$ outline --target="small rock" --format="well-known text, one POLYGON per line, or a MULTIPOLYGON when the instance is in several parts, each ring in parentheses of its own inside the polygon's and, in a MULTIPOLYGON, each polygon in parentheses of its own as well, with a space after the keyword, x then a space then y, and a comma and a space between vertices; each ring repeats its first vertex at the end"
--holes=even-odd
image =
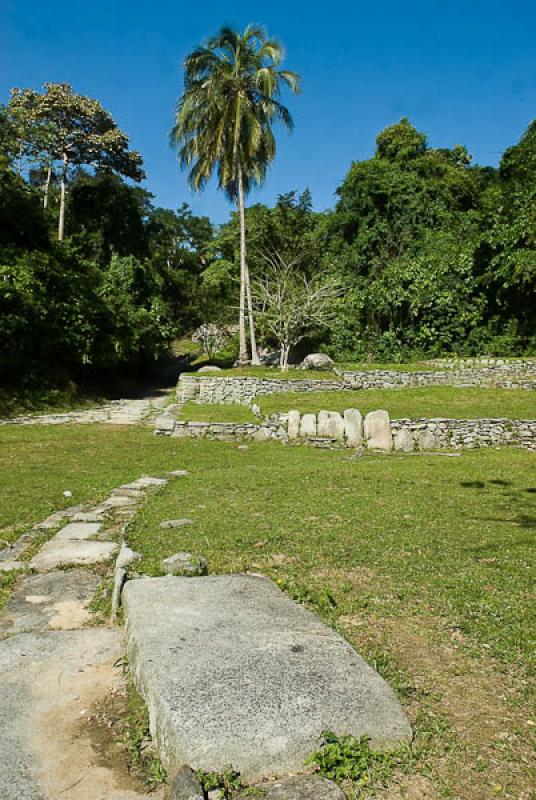
POLYGON ((198 369, 197 372, 200 373, 217 372, 221 371, 221 368, 215 365, 205 365, 198 369))
POLYGON ((332 368, 335 362, 328 356, 322 353, 314 353, 306 356, 299 367, 303 369, 320 370, 328 370, 332 368))
POLYGON ((19 570, 23 570, 25 566, 23 562, 15 560, 5 560, 0 562, 0 573, 14 571, 19 570))
POLYGON ((184 765, 179 770, 173 779, 169 794, 169 800, 204 800, 205 797, 203 789, 194 772, 189 766, 184 765))
POLYGON ((257 404, 252 404, 251 409, 252 413, 256 416, 260 416, 261 410, 259 405, 257 404))
MULTIPOLYGON (((270 783, 259 784, 257 788, 265 793, 261 796, 266 800, 345 800, 345 796, 337 784, 327 779, 311 775, 304 775, 287 778, 270 783)), ((239 800, 244 800, 248 797, 247 793, 239 794, 239 800)))
POLYGON ((183 469, 181 470, 175 470, 168 473, 169 476, 174 478, 185 477, 189 475, 189 471, 183 469))
POLYGON ((162 529, 168 529, 177 528, 194 524, 193 520, 189 518, 183 518, 179 519, 166 520, 160 523, 159 527, 162 529))
POLYGON ((208 565, 206 559, 200 556, 196 556, 188 552, 179 552, 161 561, 163 570, 169 575, 180 576, 199 576, 206 575, 208 571, 208 565))
POLYGON ((212 790, 208 791, 207 796, 207 800, 221 800, 222 796, 221 790, 217 789, 216 790, 212 790))
POLYGON ((244 444, 243 445, 239 445, 237 449, 241 451, 244 451, 249 449, 249 446, 244 444))

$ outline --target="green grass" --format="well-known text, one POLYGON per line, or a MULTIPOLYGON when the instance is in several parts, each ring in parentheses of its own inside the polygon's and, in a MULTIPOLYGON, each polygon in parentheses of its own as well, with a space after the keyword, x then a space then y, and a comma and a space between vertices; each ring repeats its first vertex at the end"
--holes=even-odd
MULTIPOLYGON (((416 712, 413 718, 418 739, 428 742, 419 756, 419 768, 439 781, 444 796, 478 798, 479 765, 490 763, 509 779, 513 747, 524 747, 533 732, 524 721, 536 719, 532 701, 536 646, 536 605, 534 598, 536 507, 536 460, 533 453, 512 448, 473 451, 451 458, 428 455, 369 455, 353 460, 347 452, 284 447, 277 443, 249 443, 245 450, 223 442, 156 437, 143 428, 96 426, 0 428, 0 524, 13 532, 72 502, 95 502, 120 483, 144 474, 161 475, 172 469, 187 468, 190 476, 172 481, 143 506, 129 531, 129 544, 143 553, 142 571, 159 575, 161 559, 182 549, 206 556, 212 573, 249 570, 270 575, 292 596, 318 611, 327 621, 355 642, 416 712), (464 711, 473 707, 475 686, 455 688, 461 655, 482 667, 483 681, 509 688, 497 690, 497 697, 519 716, 497 722, 509 738, 487 750, 475 740, 470 725, 462 751, 456 742, 461 730, 451 731, 453 698, 464 711), (379 625, 383 638, 402 624, 414 625, 427 645, 427 658, 407 678, 389 653, 403 651, 412 665, 415 639, 375 638, 379 625), (440 668, 447 686, 452 678, 455 687, 445 702, 428 677, 440 668), (161 520, 185 516, 195 520, 188 528, 161 530, 161 520), (475 792, 459 790, 465 774, 475 792), (74 492, 68 501, 61 493, 67 488, 74 492), (473 772, 463 771, 469 762, 473 772)), ((13 576, 5 577, 0 590, 7 597, 13 576)), ((523 786, 530 789, 533 784, 528 776, 523 786)))
POLYGON ((328 370, 303 370, 295 368, 289 368, 286 372, 274 367, 255 367, 239 367, 228 369, 222 369, 218 372, 212 373, 201 373, 199 377, 253 377, 283 380, 301 380, 305 379, 326 380, 338 380, 341 378, 335 372, 328 370))
POLYGON ((94 504, 104 497, 112 488, 145 474, 156 475, 181 466, 177 440, 164 440, 141 428, 102 425, 64 426, 49 426, 0 427, 0 540, 13 541, 18 534, 53 511, 75 504, 86 503, 94 504), (67 490, 72 492, 72 497, 66 498, 62 493, 67 490))
POLYGON ((432 614, 447 618, 480 647, 485 647, 502 659, 529 662, 535 659, 536 606, 532 592, 536 553, 532 545, 536 523, 536 461, 532 453, 511 449, 470 452, 456 458, 396 456, 366 457, 352 461, 342 452, 283 447, 277 443, 250 444, 245 452, 224 443, 184 440, 181 463, 192 475, 171 485, 152 499, 136 519, 129 543, 143 554, 142 570, 157 575, 161 559, 183 549, 206 555, 213 572, 261 570, 284 582, 293 592, 310 583, 313 596, 323 584, 321 573, 370 569, 379 577, 373 591, 360 596, 348 594, 343 582, 332 585, 340 611, 369 605, 386 613, 416 613, 425 602, 432 614), (193 517, 196 524, 186 529, 159 530, 159 521, 179 516, 193 517))
POLYGON ((459 418, 493 417, 520 418, 536 418, 536 392, 524 390, 466 388, 445 386, 333 392, 297 393, 283 393, 257 398, 262 413, 266 415, 296 408, 303 413, 317 411, 321 409, 343 412, 348 407, 358 408, 363 414, 380 408, 388 410, 392 418, 446 417, 459 418))
POLYGON ((200 404, 190 402, 182 406, 178 418, 182 421, 215 422, 242 423, 258 423, 259 419, 252 412, 248 406, 236 405, 200 404))
MULTIPOLYGON (((510 419, 536 419, 536 392, 523 390, 464 388, 440 386, 433 387, 327 392, 284 392, 256 398, 256 403, 261 407, 261 414, 265 416, 297 409, 304 413, 313 413, 322 409, 341 412, 353 406, 363 413, 381 408, 388 410, 391 418, 449 417, 453 418, 502 417, 510 419)), ((254 422, 258 420, 246 406, 222 405, 187 403, 181 408, 180 419, 187 420, 223 422, 254 422)))

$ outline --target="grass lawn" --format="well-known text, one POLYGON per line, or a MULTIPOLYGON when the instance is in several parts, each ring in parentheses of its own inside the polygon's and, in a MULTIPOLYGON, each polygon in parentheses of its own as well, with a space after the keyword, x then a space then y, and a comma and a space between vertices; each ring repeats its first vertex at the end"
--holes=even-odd
MULTIPOLYGON (((391 418, 450 417, 454 418, 503 417, 514 419, 536 419, 536 392, 525 390, 462 388, 446 386, 432 387, 311 393, 285 392, 257 398, 256 402, 260 406, 262 415, 266 416, 298 408, 302 413, 316 412, 322 409, 341 412, 350 407, 358 408, 363 414, 383 407, 389 411, 391 418)), ((181 408, 180 419, 185 420, 225 422, 258 422, 247 406, 221 405, 187 403, 181 408)))
POLYGON ((354 460, 346 452, 284 447, 277 443, 249 444, 245 451, 227 443, 154 437, 147 429, 104 426, 0 428, 0 470, 2 539, 68 502, 94 502, 122 482, 145 474, 160 475, 171 469, 186 468, 191 476, 173 482, 148 500, 129 531, 129 544, 143 553, 142 571, 158 575, 160 559, 182 549, 207 556, 212 573, 248 570, 267 573, 295 598, 309 605, 337 628, 393 683, 411 717, 416 734, 412 756, 395 775, 408 793, 378 789, 376 798, 533 798, 536 718, 534 703, 536 608, 534 591, 536 511, 536 457, 527 451, 510 449, 467 452, 458 457, 395 455, 370 455, 354 460), (160 530, 160 520, 190 516, 196 523, 185 529, 160 530), (74 492, 71 500, 62 497, 64 488, 74 492))

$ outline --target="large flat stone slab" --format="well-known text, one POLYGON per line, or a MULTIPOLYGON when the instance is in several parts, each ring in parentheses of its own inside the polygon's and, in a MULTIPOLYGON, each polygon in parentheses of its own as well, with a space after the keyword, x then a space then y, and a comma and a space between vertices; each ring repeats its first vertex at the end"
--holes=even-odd
POLYGON ((111 542, 87 541, 70 540, 64 541, 58 540, 56 537, 44 544, 40 551, 29 563, 30 570, 39 571, 47 571, 67 566, 84 566, 102 562, 111 558, 118 551, 118 544, 111 542))
POLYGON ((231 763, 249 781, 303 770, 305 759, 316 749, 322 730, 370 736, 375 747, 389 748, 411 737, 411 728, 391 688, 345 641, 315 615, 293 601, 270 580, 259 576, 236 575, 192 578, 149 578, 128 582, 122 595, 127 617, 127 648, 135 679, 149 706, 152 732, 167 770, 172 773, 186 762, 195 769, 220 770, 231 763))

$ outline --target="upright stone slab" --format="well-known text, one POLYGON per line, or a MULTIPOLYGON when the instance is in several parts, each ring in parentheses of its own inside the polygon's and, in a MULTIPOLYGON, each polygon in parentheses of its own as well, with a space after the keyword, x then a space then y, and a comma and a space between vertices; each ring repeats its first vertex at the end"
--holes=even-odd
POLYGON ((394 449, 398 451, 407 452, 412 452, 414 449, 414 445, 413 436, 410 430, 405 427, 403 427, 395 433, 393 438, 394 442, 394 449))
POLYGON ((361 413, 356 409, 351 408, 344 411, 344 426, 346 442, 349 447, 361 447, 363 440, 363 426, 361 413))
POLYGON ((336 412, 322 410, 318 413, 317 430, 317 436, 334 439, 338 441, 343 441, 344 437, 344 423, 340 414, 336 412))
POLYGON ((300 429, 299 433, 301 438, 309 438, 317 436, 317 422, 315 414, 304 414, 301 419, 300 425, 300 429))
POLYGON ((299 410, 291 410, 288 414, 287 432, 289 441, 293 441, 297 439, 299 435, 300 431, 300 414, 299 410))
POLYGON ((195 769, 220 770, 231 764, 250 782, 273 776, 303 771, 305 759, 317 748, 320 735, 326 728, 357 736, 370 735, 374 747, 391 747, 410 738, 411 728, 395 696, 383 679, 335 632, 304 607, 295 603, 269 579, 249 574, 195 578, 150 578, 127 582, 123 595, 128 656, 135 682, 148 703, 151 729, 165 767, 171 775, 184 763, 195 769))
POLYGON ((365 416, 364 423, 364 435, 368 448, 388 452, 392 451, 393 445, 393 440, 391 431, 390 420, 388 412, 384 410, 370 412, 365 416))

